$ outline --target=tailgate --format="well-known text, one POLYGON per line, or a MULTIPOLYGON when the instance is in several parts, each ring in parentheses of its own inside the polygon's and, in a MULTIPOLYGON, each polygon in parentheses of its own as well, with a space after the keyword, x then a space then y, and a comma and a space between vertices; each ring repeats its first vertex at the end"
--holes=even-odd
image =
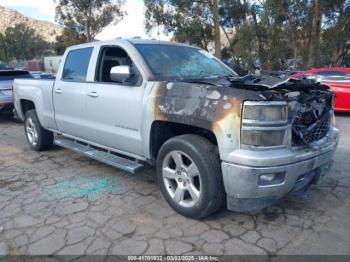
POLYGON ((12 85, 13 80, 6 80, 4 81, 0 81, 0 103, 11 103, 13 102, 12 85))
POLYGON ((15 79, 13 84, 14 102, 15 108, 20 119, 23 120, 24 116, 22 110, 20 100, 27 100, 33 102, 35 105, 39 119, 42 123, 43 127, 50 128, 55 128, 54 121, 54 113, 52 97, 52 89, 54 85, 54 80, 38 79, 15 79))

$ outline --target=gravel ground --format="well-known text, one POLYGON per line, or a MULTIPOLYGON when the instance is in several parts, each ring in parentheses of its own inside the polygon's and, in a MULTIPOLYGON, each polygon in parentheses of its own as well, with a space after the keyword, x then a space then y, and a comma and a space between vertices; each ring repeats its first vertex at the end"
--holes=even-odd
POLYGON ((337 125, 341 131, 341 140, 335 156, 335 163, 328 177, 318 186, 312 188, 306 196, 285 198, 276 205, 253 214, 240 214, 223 210, 213 216, 200 221, 187 219, 175 213, 167 204, 154 181, 154 170, 151 169, 134 176, 66 150, 58 148, 39 153, 30 150, 25 139, 22 124, 15 123, 8 117, 0 116, 0 254, 62 254, 71 255, 94 254, 209 254, 213 255, 234 254, 350 254, 350 159, 350 115, 337 115, 337 125))

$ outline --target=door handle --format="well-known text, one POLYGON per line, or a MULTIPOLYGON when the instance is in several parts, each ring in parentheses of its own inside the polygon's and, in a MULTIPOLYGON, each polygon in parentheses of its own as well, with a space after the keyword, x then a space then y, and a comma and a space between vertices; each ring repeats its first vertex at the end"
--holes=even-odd
POLYGON ((99 96, 97 93, 93 91, 93 92, 88 93, 87 95, 91 97, 96 98, 99 96))
POLYGON ((61 94, 62 92, 62 90, 60 89, 55 89, 55 91, 57 94, 61 94))

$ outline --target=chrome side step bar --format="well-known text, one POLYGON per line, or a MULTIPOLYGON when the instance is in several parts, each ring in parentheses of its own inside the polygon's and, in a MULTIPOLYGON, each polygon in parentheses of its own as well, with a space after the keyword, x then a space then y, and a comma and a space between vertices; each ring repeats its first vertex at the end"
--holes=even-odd
POLYGON ((83 155, 104 163, 123 170, 130 173, 134 174, 143 170, 145 166, 141 163, 140 163, 135 160, 131 160, 114 154, 108 151, 104 151, 103 149, 99 150, 98 148, 88 145, 81 143, 77 141, 62 137, 58 137, 60 138, 55 138, 54 143, 55 144, 64 148, 70 149, 74 151, 83 155))

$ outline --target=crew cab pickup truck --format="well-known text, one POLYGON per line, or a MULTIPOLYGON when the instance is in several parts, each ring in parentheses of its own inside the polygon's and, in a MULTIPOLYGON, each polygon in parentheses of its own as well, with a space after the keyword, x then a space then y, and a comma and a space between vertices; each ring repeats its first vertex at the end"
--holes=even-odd
POLYGON ((156 166, 157 179, 163 194, 171 207, 184 216, 198 218, 208 216, 226 204, 229 210, 242 212, 260 209, 273 204, 288 193, 298 192, 318 183, 329 170, 338 141, 338 130, 333 127, 333 95, 327 87, 309 81, 277 79, 273 78, 241 77, 207 52, 192 46, 173 43, 138 39, 97 42, 70 47, 66 51, 55 80, 14 80, 14 101, 18 116, 24 120, 25 134, 32 149, 37 151, 50 148, 53 143, 130 172, 135 173, 150 165, 156 166))

